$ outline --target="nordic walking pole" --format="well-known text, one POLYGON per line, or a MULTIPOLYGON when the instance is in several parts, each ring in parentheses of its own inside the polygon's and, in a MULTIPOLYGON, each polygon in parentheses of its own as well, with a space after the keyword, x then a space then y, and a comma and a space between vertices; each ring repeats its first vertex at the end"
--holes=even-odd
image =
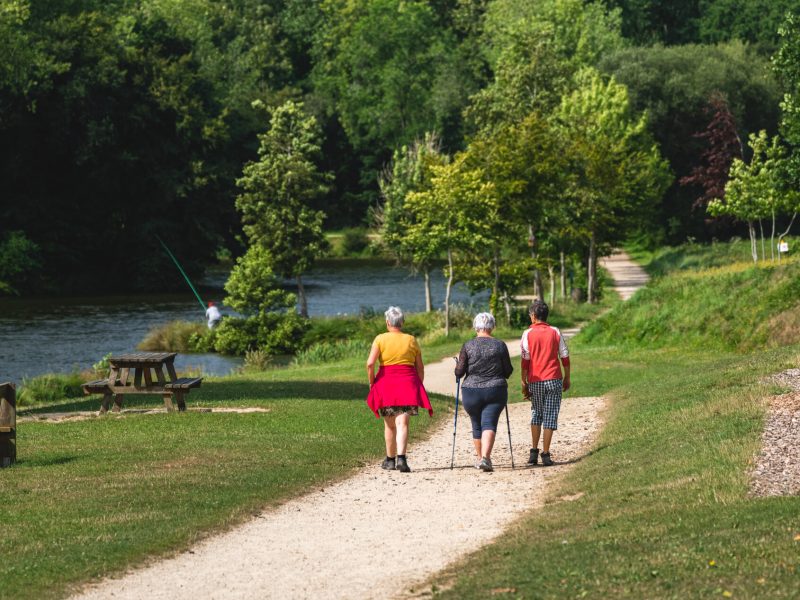
MULTIPOLYGON (((456 439, 456 434, 458 411, 459 404, 460 384, 460 378, 456 377, 457 388, 456 392, 455 401, 454 430, 453 435, 453 443, 451 457, 451 464, 450 469, 452 470, 454 466, 454 458, 456 439)), ((454 359, 457 364, 458 360, 455 356, 454 359)))
POLYGON ((156 235, 156 238, 160 243, 168 255, 172 260, 180 272, 183 276, 196 297, 202 308, 205 312, 206 306, 199 294, 189 279, 187 275, 181 266, 176 258, 163 241, 160 237, 156 235))
POLYGON ((508 407, 506 403, 505 409, 507 421, 507 427, 509 442, 509 449, 511 457, 512 470, 515 468, 513 456, 513 450, 511 438, 510 423, 508 407))

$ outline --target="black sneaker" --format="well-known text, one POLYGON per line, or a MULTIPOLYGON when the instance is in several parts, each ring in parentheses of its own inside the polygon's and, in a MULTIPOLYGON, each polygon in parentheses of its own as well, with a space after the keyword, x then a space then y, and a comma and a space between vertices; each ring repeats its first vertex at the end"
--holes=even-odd
POLYGON ((411 470, 407 463, 406 456, 398 456, 396 462, 396 469, 401 472, 406 473, 410 472, 411 470))
POLYGON ((493 467, 492 463, 490 459, 486 457, 482 458, 479 464, 479 469, 480 469, 485 472, 491 472, 493 471, 493 467))
POLYGON ((538 448, 534 449, 531 449, 530 452, 529 460, 527 464, 530 466, 534 466, 538 464, 538 460, 539 452, 538 448))
POLYGON ((386 457, 383 461, 381 465, 382 469, 387 470, 395 470, 396 466, 396 463, 395 458, 386 457))
POLYGON ((550 453, 542 453, 541 457, 543 466, 552 466, 554 463, 551 458, 551 457, 550 453))

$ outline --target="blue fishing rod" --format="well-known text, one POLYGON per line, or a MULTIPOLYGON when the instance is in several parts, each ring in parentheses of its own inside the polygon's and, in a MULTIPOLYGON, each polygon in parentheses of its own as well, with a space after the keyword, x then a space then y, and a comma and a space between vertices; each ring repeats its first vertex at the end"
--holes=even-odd
POLYGON ((160 243, 168 255, 172 260, 182 275, 193 292, 204 311, 206 310, 206 306, 202 299, 177 259, 164 242, 158 235, 154 235, 160 243))

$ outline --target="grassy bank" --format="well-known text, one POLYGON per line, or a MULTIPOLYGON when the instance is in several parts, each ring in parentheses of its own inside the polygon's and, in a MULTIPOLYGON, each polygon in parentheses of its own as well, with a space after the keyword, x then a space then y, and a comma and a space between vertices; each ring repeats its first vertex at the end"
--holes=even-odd
POLYGON ((748 494, 748 470, 759 445, 764 409, 763 396, 774 391, 756 382, 762 375, 797 365, 799 347, 786 348, 749 357, 674 350, 628 350, 576 347, 573 358, 575 395, 611 392, 612 405, 605 429, 594 452, 581 461, 562 483, 548 490, 548 506, 523 518, 496 543, 434 581, 444 598, 483 598, 503 592, 514 598, 616 597, 649 598, 767 597, 780 598, 797 597, 800 498, 751 498, 748 494))
POLYGON ((660 278, 630 301, 597 320, 572 344, 573 396, 607 394, 611 402, 606 425, 595 448, 558 484, 547 490, 547 507, 527 515, 499 540, 431 582, 444 598, 484 598, 490 596, 523 598, 618 597, 645 598, 796 598, 800 551, 800 497, 754 498, 749 495, 749 472, 759 448, 767 397, 782 390, 760 382, 765 375, 797 366, 800 355, 796 330, 791 331, 780 346, 761 327, 796 313, 797 263, 753 266, 731 259, 737 249, 691 247, 683 259, 676 250, 660 278))

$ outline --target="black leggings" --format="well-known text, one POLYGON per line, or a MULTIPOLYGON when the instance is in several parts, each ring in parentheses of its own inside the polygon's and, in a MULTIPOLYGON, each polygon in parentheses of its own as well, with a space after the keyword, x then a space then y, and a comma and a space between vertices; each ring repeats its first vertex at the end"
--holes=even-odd
POLYGON ((487 430, 496 431, 500 415, 507 404, 508 392, 507 387, 503 386, 486 388, 462 388, 463 405, 465 410, 471 418, 473 434, 473 439, 480 439, 483 431, 487 430))

